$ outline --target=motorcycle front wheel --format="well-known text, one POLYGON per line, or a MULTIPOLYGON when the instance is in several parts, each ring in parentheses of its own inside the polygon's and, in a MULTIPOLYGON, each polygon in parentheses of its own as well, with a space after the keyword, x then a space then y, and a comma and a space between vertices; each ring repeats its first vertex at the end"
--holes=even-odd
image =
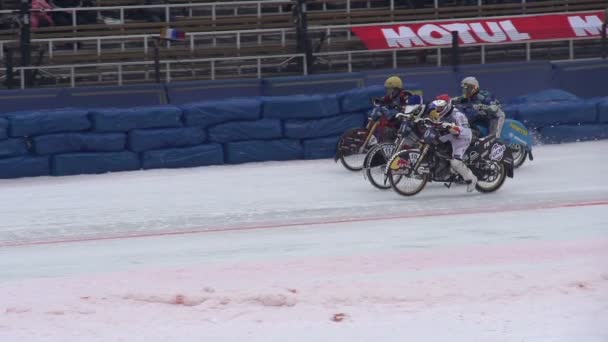
POLYGON ((396 143, 385 143, 374 146, 368 153, 365 162, 365 169, 366 177, 373 186, 381 190, 386 190, 392 188, 385 172, 387 164, 396 148, 396 143))
POLYGON ((387 166, 387 174, 390 184, 394 191, 403 196, 412 196, 417 194, 424 188, 428 180, 428 174, 423 174, 413 171, 414 166, 420 157, 420 151, 416 150, 404 150, 394 154, 387 166))

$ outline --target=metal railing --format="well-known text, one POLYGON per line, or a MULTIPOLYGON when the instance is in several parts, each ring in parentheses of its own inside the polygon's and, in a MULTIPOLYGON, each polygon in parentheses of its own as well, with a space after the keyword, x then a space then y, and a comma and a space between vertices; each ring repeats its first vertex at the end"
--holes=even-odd
MULTIPOLYGON (((100 12, 101 11, 119 11, 119 19, 123 24, 125 21, 125 11, 131 10, 152 9, 164 9, 165 18, 165 22, 170 23, 170 9, 189 8, 189 17, 193 16, 192 8, 208 8, 211 12, 211 17, 214 21, 217 16, 217 11, 218 7, 234 7, 233 13, 234 17, 239 15, 238 10, 239 7, 251 7, 256 6, 258 19, 262 16, 262 6, 278 5, 278 12, 282 12, 282 5, 291 4, 292 0, 265 0, 263 1, 246 1, 224 2, 200 3, 170 4, 137 5, 119 6, 78 7, 60 8, 56 8, 43 11, 46 12, 67 12, 71 13, 72 19, 72 26, 77 26, 77 17, 79 12, 90 11, 100 12)), ((0 14, 14 14, 15 10, 0 10, 0 14)))
MULTIPOLYGON (((148 53, 150 49, 150 41, 159 37, 159 34, 140 34, 138 35, 100 36, 90 37, 81 37, 49 38, 31 39, 31 43, 41 43, 47 45, 48 55, 51 59, 55 54, 55 46, 60 42, 68 43, 71 42, 95 42, 95 50, 97 55, 101 56, 103 51, 102 44, 105 42, 111 42, 121 44, 121 51, 126 51, 125 43, 129 42, 134 43, 141 42, 144 53, 148 53)), ((234 36, 235 42, 235 48, 240 49, 243 37, 253 35, 258 39, 258 45, 261 45, 261 37, 265 34, 276 34, 282 46, 286 46, 287 34, 296 32, 293 28, 279 28, 277 29, 235 30, 229 31, 199 32, 186 33, 186 41, 191 52, 197 49, 196 39, 202 37, 209 37, 212 39, 211 46, 216 47, 218 39, 230 36, 234 36)), ((4 45, 11 43, 17 42, 17 40, 0 40, 0 58, 4 58, 4 45)), ((73 49, 74 53, 80 50, 77 44, 74 44, 73 49)), ((166 42, 171 46, 171 41, 166 42)))
MULTIPOLYGON (((282 5, 289 5, 294 2, 291 0, 258 0, 256 1, 245 1, 223 2, 170 4, 133 5, 115 6, 79 7, 59 8, 44 10, 44 12, 67 12, 71 13, 72 21, 72 26, 77 26, 78 21, 77 17, 79 12, 90 11, 100 12, 101 11, 118 11, 120 23, 125 24, 125 11, 147 9, 163 9, 166 23, 171 23, 171 9, 188 9, 188 16, 193 18, 193 10, 200 8, 208 8, 212 20, 216 20, 218 13, 218 8, 232 7, 232 16, 239 16, 239 8, 251 8, 255 7, 257 16, 260 19, 263 15, 262 7, 277 6, 277 13, 284 13, 282 5)), ((322 4, 322 11, 326 10, 328 4, 344 4, 346 13, 351 13, 353 9, 352 3, 366 3, 366 8, 372 8, 371 4, 374 0, 344 0, 340 1, 322 0, 318 0, 310 4, 322 4)), ((394 12, 395 8, 395 0, 389 0, 388 6, 381 6, 373 8, 387 8, 394 12)), ((434 0, 433 4, 433 8, 447 8, 455 6, 440 6, 439 0, 434 0)), ((16 10, 0 10, 0 14, 14 14, 16 10)), ((474 0, 478 7, 484 7, 483 0, 474 0)), ((517 3, 526 4, 528 0, 521 0, 517 3)), ((314 12, 314 10, 309 10, 309 12, 314 12)))
MULTIPOLYGON (((305 54, 283 54, 278 55, 239 57, 193 59, 181 60, 162 60, 159 64, 165 67, 161 70, 165 82, 171 82, 174 78, 175 73, 192 71, 192 75, 203 72, 188 69, 188 64, 199 63, 209 63, 203 68, 210 72, 210 79, 217 79, 216 74, 221 69, 228 72, 236 77, 242 76, 235 71, 241 68, 255 69, 255 73, 248 76, 263 77, 263 68, 285 68, 289 61, 296 59, 301 60, 302 69, 298 69, 298 74, 307 75, 308 73, 305 54), (273 59, 283 59, 278 63, 264 63, 264 61, 273 59), (240 60, 244 63, 220 65, 224 62, 234 62, 240 60), (247 60, 255 63, 246 64, 247 60)), ((77 79, 93 75, 98 75, 113 76, 113 84, 124 85, 124 75, 145 73, 145 79, 151 81, 155 78, 149 76, 153 71, 154 61, 142 61, 138 62, 108 63, 95 63, 45 66, 13 67, 14 72, 19 76, 21 89, 26 89, 25 74, 26 70, 56 70, 63 71, 62 78, 69 79, 69 86, 74 87, 78 84, 77 79), (78 73, 78 69, 97 68, 96 72, 78 73), (130 71, 126 69, 135 66, 144 66, 146 70, 130 71), (114 71, 98 71, 109 68, 114 71)), ((449 56, 448 50, 452 47, 417 47, 415 48, 372 50, 360 50, 313 53, 314 58, 321 64, 341 65, 344 71, 353 72, 355 65, 365 65, 369 68, 369 59, 376 55, 382 55, 383 60, 388 62, 392 68, 406 67, 398 62, 404 56, 398 56, 399 52, 425 50, 430 52, 431 58, 436 58, 435 65, 440 66, 446 64, 443 56, 449 56)), ((520 45, 519 50, 526 54, 521 60, 532 61, 532 48, 537 44, 552 42, 564 42, 567 46, 567 58, 558 58, 557 60, 570 60, 575 59, 574 42, 581 40, 600 40, 597 38, 582 38, 574 40, 560 40, 523 43, 519 42, 499 43, 469 45, 466 47, 476 47, 480 49, 479 58, 476 51, 473 55, 480 60, 475 62, 485 64, 489 48, 512 45, 520 45)), ((6 72, 6 68, 0 68, 1 72, 6 72)), ((562 45, 561 49, 565 51, 566 47, 562 45)))
MULTIPOLYGON (((210 76, 212 80, 216 79, 217 64, 223 62, 246 61, 255 61, 256 75, 258 79, 262 77, 262 69, 265 67, 273 67, 277 64, 263 64, 261 60, 270 59, 283 59, 286 60, 278 64, 283 66, 288 61, 301 58, 302 71, 302 75, 307 75, 308 73, 305 54, 285 54, 281 55, 258 56, 244 57, 214 58, 178 60, 161 60, 160 65, 165 65, 164 72, 165 76, 164 81, 168 83, 172 81, 172 72, 177 71, 172 68, 172 65, 178 64, 209 63, 210 76)), ((123 85, 125 71, 124 69, 131 66, 147 66, 154 67, 155 61, 142 61, 138 62, 102 63, 40 66, 18 67, 14 67, 13 71, 19 75, 21 89, 26 89, 25 74, 27 70, 40 70, 48 72, 50 70, 69 70, 69 75, 57 75, 58 78, 69 78, 70 87, 76 87, 77 83, 76 78, 83 76, 90 76, 78 74, 76 70, 86 68, 111 68, 117 70, 113 73, 105 73, 117 76, 116 77, 118 85, 123 85)), ((7 68, 0 68, 0 71, 6 72, 7 68)), ((238 67, 229 67, 233 69, 238 67)))
MULTIPOLYGON (((314 53, 313 57, 328 57, 343 56, 343 60, 334 61, 333 63, 346 63, 348 72, 353 72, 354 56, 391 53, 392 63, 392 68, 399 68, 397 53, 401 51, 418 51, 425 50, 434 51, 437 57, 436 66, 441 66, 444 64, 442 60, 443 55, 448 56, 448 54, 442 52, 453 48, 449 46, 442 47, 415 47, 396 49, 360 50, 314 53)), ((532 61, 531 53, 532 49, 532 44, 538 44, 556 42, 567 42, 568 46, 568 58, 565 60, 574 60, 576 56, 574 49, 574 42, 586 40, 599 40, 599 38, 581 37, 581 38, 566 40, 560 39, 530 42, 511 42, 493 43, 473 44, 462 47, 480 47, 479 64, 486 64, 487 51, 487 47, 495 47, 513 45, 525 45, 525 61, 528 62, 532 61)), ((328 61, 330 64, 333 61, 328 61)))
MULTIPOLYGON (((257 46, 262 46, 262 35, 274 35, 276 40, 280 42, 281 46, 285 47, 288 42, 296 39, 290 35, 295 34, 295 28, 276 28, 272 29, 238 30, 205 32, 186 32, 186 43, 192 53, 200 46, 209 47, 216 47, 218 39, 226 40, 234 37, 233 45, 237 50, 244 46, 255 46, 256 44, 242 43, 242 39, 253 36, 257 41, 257 46), (197 44, 197 38, 210 38, 212 43, 206 42, 197 44)), ((32 43, 41 43, 47 45, 48 55, 51 59, 55 54, 55 47, 58 42, 95 42, 95 51, 98 57, 103 54, 102 43, 109 42, 120 45, 120 52, 127 52, 126 43, 136 44, 140 43, 144 53, 149 53, 151 48, 150 41, 159 37, 159 34, 140 34, 138 35, 127 35, 83 37, 50 38, 32 39, 32 43)), ((314 26, 309 27, 309 34, 322 33, 326 34, 325 44, 331 46, 332 41, 338 38, 334 35, 339 33, 344 36, 344 40, 352 40, 351 27, 376 26, 381 24, 375 23, 373 24, 357 24, 314 26)), ((0 40, 0 58, 4 58, 4 45, 18 40, 0 40)), ((393 25, 404 24, 408 25, 425 22, 424 20, 390 23, 393 25)), ((77 52, 79 48, 77 44, 73 44, 72 51, 77 52)), ((484 51, 482 48, 481 57, 482 64, 485 60, 484 51)), ((435 20, 433 22, 454 21, 446 18, 446 20, 435 20)), ((495 19, 509 18, 513 16, 500 16, 495 19)), ((488 45, 492 44, 477 44, 464 46, 488 45)), ((594 39, 588 37, 578 38, 579 39, 594 39)), ((519 17, 527 17, 535 15, 524 15, 519 17)), ((167 42, 169 48, 172 42, 167 42)), ((133 48, 128 51, 138 51, 133 48)), ((508 44, 507 42, 497 44, 508 44)), ((575 14, 580 12, 572 12, 575 14)))

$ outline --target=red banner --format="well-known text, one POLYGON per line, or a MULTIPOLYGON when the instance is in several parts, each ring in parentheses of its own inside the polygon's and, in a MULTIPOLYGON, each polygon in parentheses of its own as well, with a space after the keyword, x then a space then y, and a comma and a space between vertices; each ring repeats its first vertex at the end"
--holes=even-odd
POLYGON ((491 18, 468 19, 460 20, 419 22, 376 26, 367 26, 353 27, 352 31, 364 42, 369 50, 410 48, 411 47, 419 47, 449 46, 452 42, 452 31, 459 31, 460 45, 514 42, 521 42, 564 39, 600 37, 604 16, 604 11, 589 11, 591 12, 553 14, 491 18))

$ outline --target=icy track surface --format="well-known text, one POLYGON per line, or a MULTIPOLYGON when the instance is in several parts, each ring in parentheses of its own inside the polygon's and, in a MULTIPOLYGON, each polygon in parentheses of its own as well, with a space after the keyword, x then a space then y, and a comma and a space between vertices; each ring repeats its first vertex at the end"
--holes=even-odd
POLYGON ((608 181, 608 141, 537 147, 534 162, 528 161, 496 194, 467 194, 462 186, 449 189, 434 183, 413 199, 374 189, 359 173, 350 173, 330 160, 283 162, 54 178, 0 180, 0 341, 297 341, 565 341, 608 342, 608 181))

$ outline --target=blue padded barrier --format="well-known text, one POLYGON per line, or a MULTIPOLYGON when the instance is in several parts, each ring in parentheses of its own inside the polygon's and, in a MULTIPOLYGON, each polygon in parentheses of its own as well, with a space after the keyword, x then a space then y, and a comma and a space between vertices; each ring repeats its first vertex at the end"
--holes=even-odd
POLYGON ((386 95, 386 91, 384 87, 380 85, 376 85, 358 89, 356 89, 340 93, 338 96, 340 104, 341 112, 348 113, 346 112, 351 112, 367 110, 372 107, 372 103, 371 99, 376 97, 380 97, 386 95))
POLYGON ((303 155, 303 149, 299 140, 292 140, 285 139, 281 140, 261 141, 251 140, 253 141, 232 142, 225 145, 226 162, 232 164, 261 161, 276 160, 285 160, 302 159, 303 155))
MULTIPOLYGON (((490 91, 502 102, 508 102, 515 97, 543 90, 549 88, 555 88, 553 78, 552 67, 549 62, 530 62, 526 63, 504 63, 489 65, 462 65, 460 68, 457 86, 462 78, 469 76, 473 76, 477 78, 480 84, 480 88, 490 91)), ((460 95, 461 91, 459 88, 457 95, 460 95)))
POLYGON ((569 101, 567 102, 540 103, 520 105, 518 119, 524 123, 528 127, 541 127, 558 124, 575 124, 596 123, 596 104, 583 101, 569 101))
POLYGON ((57 176, 81 174, 91 174, 122 171, 136 170, 140 168, 140 161, 137 153, 126 151, 121 152, 80 153, 65 154, 61 154, 53 156, 52 163, 52 174, 57 176))
POLYGON ((341 112, 337 95, 293 95, 295 96, 273 97, 265 97, 263 105, 263 116, 266 118, 292 119, 301 118, 319 118, 337 115, 341 112))
POLYGON ((608 124, 602 125, 565 125, 545 127, 541 131, 542 140, 546 143, 560 143, 582 141, 604 139, 608 139, 608 124))
POLYGON ((202 101, 217 100, 228 98, 241 97, 257 97, 262 95, 262 81, 257 79, 243 79, 239 80, 221 80, 167 83, 166 88, 170 103, 176 105, 202 101))
POLYGON ((50 89, 36 89, 14 90, 1 90, 0 93, 0 114, 26 110, 33 111, 47 109, 63 108, 71 105, 70 104, 60 100, 59 95, 64 90, 60 88, 50 89))
POLYGON ((133 151, 138 152, 161 149, 198 145, 204 142, 206 138, 205 132, 199 127, 179 127, 181 128, 158 129, 142 129, 132 130, 129 134, 129 149, 133 151))
POLYGON ((0 159, 0 178, 34 177, 39 176, 50 175, 50 157, 46 156, 22 156, 6 159, 0 159))
POLYGON ((563 89, 585 98, 608 96, 608 87, 605 85, 608 78, 608 60, 596 60, 594 61, 580 61, 558 62, 553 62, 555 83, 558 88, 563 89))
POLYGON ((142 162, 143 169, 162 168, 170 168, 191 167, 223 164, 224 160, 224 155, 222 145, 218 144, 205 144, 192 147, 149 151, 143 153, 142 162))
POLYGON ((49 110, 26 112, 18 112, 7 114, 10 129, 9 132, 11 137, 22 137, 53 133, 66 132, 75 132, 87 130, 92 126, 88 116, 87 110, 66 108, 62 109, 49 110))
POLYGON ((88 132, 86 133, 63 133, 40 136, 33 138, 34 151, 40 155, 45 155, 72 152, 104 152, 121 151, 125 149, 126 145, 126 133, 94 133, 88 132))
POLYGON ((361 113, 353 113, 316 120, 289 120, 285 122, 285 136, 289 138, 303 139, 310 138, 326 137, 327 136, 340 135, 349 128, 362 127, 364 123, 364 115, 361 113))
POLYGON ((272 119, 261 119, 263 120, 251 121, 247 121, 231 122, 217 125, 209 128, 209 141, 216 142, 222 143, 235 141, 248 140, 273 139, 280 138, 282 137, 282 125, 280 120, 272 119))
POLYGON ((93 123, 93 129, 98 132, 125 132, 133 129, 150 128, 163 128, 178 127, 182 125, 181 120, 181 109, 175 106, 167 105, 161 106, 136 107, 132 108, 111 108, 93 109, 89 112, 93 123))
POLYGON ((608 123, 608 97, 603 100, 598 102, 597 104, 598 114, 598 122, 601 123, 608 123))
POLYGON ((510 100, 508 104, 522 104, 544 102, 552 102, 573 101, 580 100, 579 97, 569 92, 565 91, 561 89, 547 89, 541 91, 516 97, 510 100))
POLYGON ((142 84, 141 85, 105 86, 66 88, 59 96, 60 101, 72 107, 92 108, 109 106, 120 108, 143 106, 153 106, 167 104, 166 92, 164 86, 159 84, 142 84))
POLYGON ((25 139, 19 138, 21 139, 9 139, 0 141, 0 158, 6 158, 24 155, 28 153, 28 148, 27 143, 25 139))
POLYGON ((365 83, 365 75, 362 73, 344 73, 337 77, 333 74, 325 74, 301 76, 276 77, 264 79, 263 84, 263 92, 264 96, 281 96, 297 94, 315 94, 334 93, 355 88, 363 87, 365 83))
POLYGON ((7 139, 8 135, 8 120, 4 118, 0 118, 0 140, 7 139))
POLYGON ((205 128, 209 126, 224 122, 242 120, 254 120, 259 119, 261 115, 262 103, 261 99, 257 98, 251 99, 235 99, 218 101, 200 102, 186 104, 181 106, 184 114, 184 120, 187 126, 200 126, 205 128))
POLYGON ((331 136, 333 137, 328 137, 316 139, 303 140, 304 156, 305 159, 317 159, 334 157, 336 153, 336 149, 337 143, 341 136, 331 136))

